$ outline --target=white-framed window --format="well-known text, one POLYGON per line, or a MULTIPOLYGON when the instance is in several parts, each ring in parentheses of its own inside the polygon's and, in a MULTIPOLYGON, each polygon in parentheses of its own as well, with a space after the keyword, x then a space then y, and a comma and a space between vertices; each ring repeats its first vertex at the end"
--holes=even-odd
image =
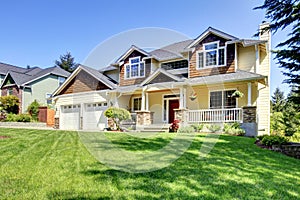
POLYGON ((145 77, 145 64, 141 59, 140 57, 134 57, 129 59, 129 63, 125 65, 125 79, 136 78, 145 77))
POLYGON ((58 77, 59 86, 61 86, 66 79, 65 77, 58 77))
POLYGON ((46 102, 47 106, 48 104, 52 104, 52 99, 51 98, 52 94, 50 93, 46 93, 45 97, 46 95, 46 102))
POLYGON ((142 98, 140 97, 136 97, 132 99, 132 111, 140 111, 141 110, 142 98))
POLYGON ((8 89, 7 90, 7 96, 12 95, 13 95, 13 90, 14 89, 10 88, 8 89))
POLYGON ((210 100, 209 98, 210 104, 210 109, 217 109, 232 108, 236 108, 237 106, 237 101, 236 97, 232 97, 232 94, 237 90, 224 90, 222 91, 210 91, 210 100))
POLYGON ((197 68, 200 69, 210 67, 226 66, 226 50, 225 46, 219 46, 219 40, 218 42, 214 42, 203 44, 203 50, 199 51, 196 52, 197 60, 197 68))

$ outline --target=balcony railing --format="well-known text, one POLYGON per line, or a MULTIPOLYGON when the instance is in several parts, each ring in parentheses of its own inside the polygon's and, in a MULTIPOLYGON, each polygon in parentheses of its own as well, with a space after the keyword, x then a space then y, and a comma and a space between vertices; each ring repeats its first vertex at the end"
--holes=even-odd
POLYGON ((191 123, 210 122, 242 122, 242 109, 240 108, 232 108, 230 109, 213 109, 193 110, 189 110, 187 113, 187 121, 191 123))

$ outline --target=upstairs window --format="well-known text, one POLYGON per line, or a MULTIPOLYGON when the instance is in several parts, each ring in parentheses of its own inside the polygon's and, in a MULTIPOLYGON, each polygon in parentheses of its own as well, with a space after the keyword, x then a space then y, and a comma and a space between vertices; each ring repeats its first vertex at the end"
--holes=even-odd
POLYGON ((145 75, 145 63, 142 61, 141 61, 140 57, 129 58, 129 63, 125 65, 125 77, 126 79, 133 78, 137 78, 144 77, 145 75))
POLYGON ((58 77, 59 86, 61 86, 66 79, 67 78, 62 77, 58 77))
POLYGON ((168 70, 177 69, 188 68, 188 61, 186 60, 181 60, 179 61, 170 62, 166 63, 162 63, 161 66, 162 68, 168 70))
POLYGON ((226 54, 225 47, 221 47, 219 46, 219 42, 213 42, 211 43, 203 44, 203 50, 201 51, 197 51, 197 68, 199 69, 209 67, 213 67, 224 66, 226 62, 226 54))

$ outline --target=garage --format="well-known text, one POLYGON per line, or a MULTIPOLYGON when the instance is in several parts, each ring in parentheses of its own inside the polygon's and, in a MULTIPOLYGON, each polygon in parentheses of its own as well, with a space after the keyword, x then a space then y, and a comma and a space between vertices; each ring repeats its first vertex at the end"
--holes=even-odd
POLYGON ((61 106, 61 111, 60 124, 60 128, 64 130, 78 130, 80 126, 80 106, 79 104, 77 105, 67 105, 61 106))
POLYGON ((83 121, 82 125, 83 125, 82 129, 85 130, 103 130, 106 126, 107 128, 107 119, 104 115, 104 112, 107 108, 107 102, 103 102, 99 103, 92 103, 84 104, 83 116, 82 121, 83 121))

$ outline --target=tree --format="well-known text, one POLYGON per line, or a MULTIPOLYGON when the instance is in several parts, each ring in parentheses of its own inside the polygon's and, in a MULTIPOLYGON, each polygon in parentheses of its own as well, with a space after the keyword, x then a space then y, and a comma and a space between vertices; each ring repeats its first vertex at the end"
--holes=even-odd
POLYGON ((121 130, 120 127, 120 123, 124 120, 130 119, 131 117, 129 111, 125 109, 121 108, 113 107, 111 107, 107 109, 104 113, 104 114, 107 118, 111 118, 114 122, 117 128, 117 130, 121 130))
POLYGON ((19 110, 19 98, 15 96, 11 95, 7 96, 1 96, 0 99, 0 105, 1 109, 5 110, 8 113, 18 114, 19 110))
POLYGON ((38 115, 40 104, 36 101, 38 100, 35 100, 28 106, 27 111, 31 116, 34 121, 38 121, 38 115))
POLYGON ((72 56, 70 52, 68 52, 64 55, 61 55, 59 60, 56 60, 55 62, 55 66, 59 67, 69 72, 73 72, 78 66, 78 64, 73 60, 76 60, 72 56))
POLYGON ((278 88, 276 88, 273 95, 272 96, 272 112, 282 112, 284 108, 285 104, 285 100, 284 93, 278 88))
MULTIPOLYGON (((280 29, 283 30, 291 27, 291 31, 288 35, 287 39, 276 46, 279 49, 272 51, 275 53, 275 57, 278 61, 279 66, 284 69, 283 74, 289 77, 284 81, 294 86, 294 92, 300 95, 300 0, 265 0, 263 5, 253 8, 256 9, 266 9, 266 18, 272 20, 270 25, 259 32, 263 32, 271 30, 275 33, 280 29)), ((298 99, 290 99, 294 101, 298 99)))

